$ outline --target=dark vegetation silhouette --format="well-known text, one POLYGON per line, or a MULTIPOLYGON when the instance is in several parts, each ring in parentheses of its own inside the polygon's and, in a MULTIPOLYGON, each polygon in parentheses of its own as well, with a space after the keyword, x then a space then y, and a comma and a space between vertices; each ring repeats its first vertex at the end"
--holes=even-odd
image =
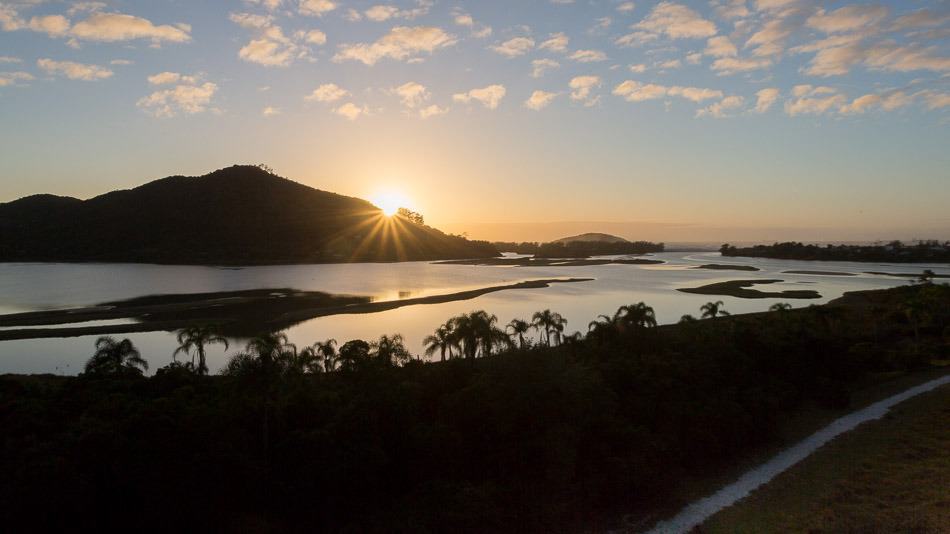
POLYGON ((367 201, 314 189, 278 176, 260 166, 233 166, 199 177, 175 176, 157 180, 130 190, 115 191, 85 201, 49 195, 35 195, 0 205, 0 261, 94 261, 205 264, 256 264, 459 259, 497 256, 498 250, 487 242, 472 241, 425 226, 421 214, 407 211, 388 218, 367 201))
POLYGON ((950 241, 921 240, 914 244, 909 245, 899 241, 894 241, 881 245, 827 245, 823 246, 798 242, 786 242, 769 245, 758 245, 750 247, 738 247, 725 244, 719 249, 723 256, 739 256, 781 259, 838 261, 922 263, 931 262, 950 262, 950 241))
MULTIPOLYGON (((342 343, 326 340, 300 351, 279 333, 255 337, 215 376, 204 376, 197 367, 175 361, 144 377, 145 363, 128 340, 100 339, 85 373, 77 377, 0 375, 0 520, 8 531, 167 530, 369 532, 568 532, 610 529, 612 518, 671 506, 682 476, 710 474, 776 441, 788 415, 806 407, 847 408, 851 389, 875 375, 924 368, 950 353, 950 287, 926 281, 888 290, 850 293, 833 304, 725 317, 720 301, 703 306, 704 319, 687 318, 675 325, 658 326, 652 307, 637 302, 591 322, 587 335, 563 335, 566 321, 552 310, 540 310, 530 322, 519 318, 503 331, 497 317, 480 310, 450 318, 426 342, 435 364, 413 359, 399 335, 342 343)), ((210 335, 185 333, 181 340, 210 342, 210 335)))

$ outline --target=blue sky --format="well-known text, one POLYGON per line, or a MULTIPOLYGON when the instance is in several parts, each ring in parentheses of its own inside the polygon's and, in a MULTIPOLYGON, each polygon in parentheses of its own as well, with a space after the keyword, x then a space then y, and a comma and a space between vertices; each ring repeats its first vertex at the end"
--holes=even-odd
POLYGON ((559 223, 555 232, 610 223, 629 236, 672 240, 746 238, 852 239, 950 237, 950 76, 950 3, 909 1, 876 3, 791 0, 661 2, 606 0, 457 1, 255 0, 227 2, 131 1, 103 2, 0 2, 0 202, 43 191, 85 198, 171 174, 199 174, 234 163, 267 163, 284 175, 319 188, 366 198, 393 190, 436 225, 478 237, 504 238, 496 223, 520 223, 514 239, 548 238, 544 224, 559 223))

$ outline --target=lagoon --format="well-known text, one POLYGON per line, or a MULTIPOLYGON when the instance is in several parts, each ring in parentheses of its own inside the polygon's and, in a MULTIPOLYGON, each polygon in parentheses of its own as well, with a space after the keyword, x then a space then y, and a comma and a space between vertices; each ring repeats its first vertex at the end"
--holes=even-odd
MULTIPOLYGON (((618 306, 643 301, 655 308, 659 323, 674 323, 684 314, 698 315, 699 306, 711 300, 723 300, 729 313, 761 312, 777 302, 788 302, 796 307, 825 303, 849 291, 894 287, 909 283, 906 278, 869 274, 865 272, 918 273, 927 268, 939 274, 950 274, 949 265, 793 261, 756 258, 722 258, 718 252, 668 252, 645 256, 666 262, 658 265, 518 266, 449 265, 426 262, 337 264, 234 267, 114 264, 0 263, 0 314, 73 308, 149 295, 216 292, 279 288, 367 296, 376 301, 408 299, 531 280, 559 278, 590 278, 594 280, 535 289, 515 289, 492 293, 469 300, 408 306, 377 313, 327 316, 304 321, 286 331, 291 341, 302 347, 331 337, 341 342, 357 338, 372 340, 383 334, 402 333, 411 351, 422 354, 422 339, 450 316, 480 308, 497 315, 502 325, 514 318, 529 318, 534 311, 547 308, 560 312, 569 322, 565 332, 586 331, 586 325, 598 315, 612 313, 618 306), (815 290, 822 296, 815 300, 757 299, 690 294, 676 290, 735 280, 779 279, 784 282, 768 285, 769 290, 815 290), (705 264, 730 264, 760 269, 745 272, 695 268, 705 264), (820 269, 828 274, 789 273, 784 271, 813 271, 820 269), (844 272, 854 276, 830 275, 844 272)), ((0 341, 0 373, 40 373, 77 374, 91 353, 96 336, 0 341)), ((151 332, 126 335, 136 344, 153 369, 167 364, 176 345, 173 332, 151 332)), ((210 347, 209 366, 213 372, 221 368, 230 354, 243 348, 243 340, 234 340, 226 353, 220 346, 210 347)))

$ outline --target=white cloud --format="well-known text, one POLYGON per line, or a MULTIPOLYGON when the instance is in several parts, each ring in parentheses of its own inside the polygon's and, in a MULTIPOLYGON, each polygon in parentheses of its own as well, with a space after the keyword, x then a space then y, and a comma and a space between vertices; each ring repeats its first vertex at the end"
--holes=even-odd
POLYGON ((537 111, 542 109, 549 105, 557 96, 557 93, 548 92, 540 90, 536 90, 532 94, 524 103, 525 107, 537 111))
POLYGON ((656 63, 655 66, 660 69, 677 69, 682 67, 682 62, 678 59, 672 59, 656 63))
POLYGON ((134 65, 134 61, 129 60, 125 59, 115 59, 110 61, 110 65, 122 66, 134 65))
POLYGON ((756 92, 757 102, 756 100, 755 111, 758 113, 764 113, 768 111, 777 100, 780 94, 780 90, 777 88, 766 88, 756 92))
POLYGON ((327 42, 327 35, 322 31, 316 29, 303 32, 305 31, 300 31, 294 34, 308 44, 323 45, 327 42))
POLYGON ((146 39, 157 45, 165 41, 176 43, 182 43, 191 41, 191 27, 183 23, 178 23, 174 25, 156 25, 144 18, 120 13, 107 13, 97 12, 90 15, 87 19, 78 22, 69 30, 69 35, 78 39, 91 41, 112 42, 146 39))
POLYGON ((396 16, 400 10, 397 7, 389 5, 376 5, 364 11, 364 15, 367 19, 378 22, 385 21, 396 16))
POLYGON ((453 95, 453 100, 457 102, 467 103, 473 100, 480 102, 485 107, 492 110, 496 109, 506 94, 506 87, 496 84, 478 89, 473 89, 465 93, 460 93, 453 95))
POLYGON ((333 112, 351 121, 353 121, 363 115, 367 115, 368 111, 365 107, 361 107, 351 102, 348 102, 334 109, 333 112))
POLYGON ((848 5, 830 12, 820 9, 806 20, 807 27, 815 28, 825 33, 836 33, 868 28, 876 25, 883 21, 888 15, 889 11, 887 7, 876 5, 848 5))
POLYGON ((179 114, 196 114, 206 111, 218 88, 216 84, 209 82, 200 84, 196 83, 184 83, 171 88, 157 91, 139 100, 136 105, 147 113, 156 117, 165 118, 173 117, 179 114))
POLYGON ((686 61, 692 65, 696 65, 700 64, 702 60, 703 54, 699 52, 694 52, 686 55, 686 61))
POLYGON ((748 9, 746 0, 714 0, 711 4, 713 5, 715 13, 719 18, 727 20, 740 19, 749 16, 750 13, 748 9))
POLYGON ((406 60, 417 56, 422 53, 432 53, 439 49, 454 45, 457 41, 454 36, 437 27, 417 26, 419 27, 395 27, 386 35, 372 43, 342 44, 339 51, 332 60, 338 62, 349 60, 359 61, 367 65, 373 65, 381 59, 388 58, 399 60, 406 60))
POLYGON ((338 7, 334 1, 328 0, 300 0, 299 5, 299 14, 320 17, 338 7))
POLYGON ((155 85, 163 85, 174 84, 182 81, 188 84, 193 84, 197 82, 196 78, 192 76, 183 76, 179 73, 166 71, 148 77, 147 79, 150 84, 155 85))
POLYGON ((663 34, 672 39, 710 37, 718 33, 715 24, 699 15, 697 12, 686 6, 668 1, 664 1, 655 6, 648 16, 634 26, 639 30, 654 34, 663 34))
POLYGON ((634 64, 629 66, 629 70, 634 73, 642 73, 646 71, 648 67, 644 64, 634 64))
POLYGON ((608 58, 604 52, 597 50, 576 50, 570 57, 570 59, 583 63, 598 62, 606 61, 608 58))
POLYGON ((53 75, 65 76, 66 78, 74 80, 93 81, 109 78, 113 75, 113 72, 107 68, 89 64, 85 64, 69 61, 57 61, 46 58, 42 58, 37 61, 37 66, 48 74, 53 75))
POLYGON ((266 118, 266 117, 270 117, 278 115, 281 113, 281 109, 270 106, 267 106, 262 109, 261 115, 266 118))
POLYGON ((391 90, 398 95, 404 106, 411 108, 415 108, 420 105, 431 96, 425 86, 415 82, 408 82, 398 87, 391 90))
POLYGON ((555 52, 565 52, 569 43, 569 38, 563 33, 559 32, 550 35, 549 38, 541 43, 538 48, 544 50, 555 52))
POLYGON ((710 99, 716 99, 724 97, 722 91, 712 89, 692 87, 675 86, 669 87, 656 84, 645 84, 632 80, 627 80, 614 87, 613 94, 622 97, 627 101, 636 102, 662 98, 668 96, 675 96, 698 102, 710 99))
POLYGON ((438 106, 438 105, 433 104, 419 110, 419 114, 422 119, 426 119, 432 117, 442 115, 448 112, 448 108, 438 106))
POLYGON ((571 90, 570 98, 575 101, 583 102, 587 105, 593 105, 598 102, 598 98, 593 96, 593 90, 601 86, 603 82, 599 76, 589 75, 573 77, 568 84, 571 90))
POLYGON ((950 106, 950 93, 942 93, 931 90, 925 90, 919 92, 914 95, 916 97, 920 97, 924 99, 928 108, 932 110, 935 109, 939 109, 950 106))
POLYGON ((232 13, 229 18, 237 24, 254 32, 254 38, 240 49, 238 55, 242 60, 270 67, 285 67, 291 64, 294 60, 307 57, 310 49, 305 44, 323 44, 326 40, 325 34, 318 30, 305 31, 301 30, 294 33, 293 38, 287 37, 279 26, 275 25, 273 17, 269 15, 260 15, 244 13, 232 13))
POLYGON ((349 95, 349 92, 333 83, 329 83, 321 85, 310 94, 305 97, 305 100, 310 101, 315 101, 323 103, 335 102, 349 95))
POLYGON ((510 58, 519 56, 528 52, 534 48, 536 42, 532 39, 527 37, 516 37, 499 44, 491 47, 491 49, 497 53, 510 58))
POLYGON ((707 41, 707 45, 704 51, 706 55, 717 57, 733 57, 737 56, 738 52, 737 48, 727 36, 717 36, 711 38, 707 41))
POLYGON ((830 111, 840 109, 847 101, 846 97, 833 88, 820 86, 818 87, 805 84, 794 86, 792 92, 793 98, 785 101, 785 111, 789 116, 793 116, 805 114, 820 115, 830 111))
POLYGON ((885 41, 872 45, 866 45, 859 42, 820 49, 810 62, 805 72, 810 75, 819 76, 829 76, 846 74, 855 65, 861 64, 870 69, 895 72, 906 72, 920 70, 928 70, 938 72, 950 72, 950 57, 940 56, 940 49, 935 46, 926 47, 916 44, 900 45, 892 41, 885 41))
POLYGON ((534 78, 538 78, 542 77, 545 71, 560 67, 560 64, 556 61, 547 58, 543 59, 532 60, 532 72, 531 76, 534 78))
POLYGON ((728 75, 740 72, 745 72, 767 68, 772 65, 772 60, 768 58, 737 58, 723 57, 715 60, 711 66, 712 70, 716 71, 720 75, 728 75))
POLYGON ((16 57, 10 56, 0 56, 0 64, 21 63, 21 59, 16 57))
POLYGON ((730 116, 730 112, 742 107, 745 99, 741 96, 727 96, 721 100, 701 109, 697 110, 695 116, 700 117, 708 116, 716 118, 725 118, 730 116))
POLYGON ((629 13, 634 11, 635 7, 635 3, 628 1, 622 3, 617 6, 616 10, 621 13, 629 13))
POLYGON ((16 71, 14 72, 0 72, 0 87, 4 87, 14 85, 20 82, 30 81, 34 79, 33 75, 29 73, 20 71, 16 71))
POLYGON ((52 37, 58 37, 66 35, 70 29, 70 22, 66 17, 59 15, 49 15, 45 16, 36 16, 31 18, 27 26, 31 30, 40 33, 45 33, 52 37))

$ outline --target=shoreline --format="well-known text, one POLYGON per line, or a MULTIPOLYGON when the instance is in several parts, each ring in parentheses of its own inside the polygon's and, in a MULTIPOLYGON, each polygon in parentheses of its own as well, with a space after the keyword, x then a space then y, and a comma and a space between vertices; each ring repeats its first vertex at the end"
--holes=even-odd
MULTIPOLYGON (((227 294, 203 294, 204 300, 188 300, 174 304, 165 303, 123 308, 119 306, 105 307, 101 305, 87 308, 0 316, 0 326, 24 326, 24 328, 0 331, 0 341, 74 337, 93 335, 112 335, 175 330, 198 323, 218 324, 225 333, 245 327, 247 322, 255 322, 257 331, 273 329, 278 330, 311 319, 333 315, 378 313, 407 306, 444 303, 471 299, 494 292, 519 289, 542 289, 554 284, 593 281, 593 278, 568 278, 564 279, 539 279, 437 295, 388 301, 369 302, 368 297, 341 296, 322 293, 300 293, 304 299, 301 307, 292 303, 270 317, 249 319, 240 315, 242 309, 235 309, 230 317, 215 316, 210 312, 219 312, 225 300, 231 306, 254 307, 260 304, 269 304, 288 296, 282 293, 276 300, 271 293, 291 290, 253 290, 266 296, 220 297, 227 294), (27 328, 32 326, 66 324, 96 320, 144 318, 164 313, 178 314, 206 310, 210 315, 194 317, 179 317, 162 320, 146 320, 140 323, 78 327, 44 328, 27 328), (307 305, 315 300, 331 304, 319 306, 307 305), (347 304, 335 304, 342 301, 347 304)), ((172 295, 165 298, 183 297, 172 295)))

